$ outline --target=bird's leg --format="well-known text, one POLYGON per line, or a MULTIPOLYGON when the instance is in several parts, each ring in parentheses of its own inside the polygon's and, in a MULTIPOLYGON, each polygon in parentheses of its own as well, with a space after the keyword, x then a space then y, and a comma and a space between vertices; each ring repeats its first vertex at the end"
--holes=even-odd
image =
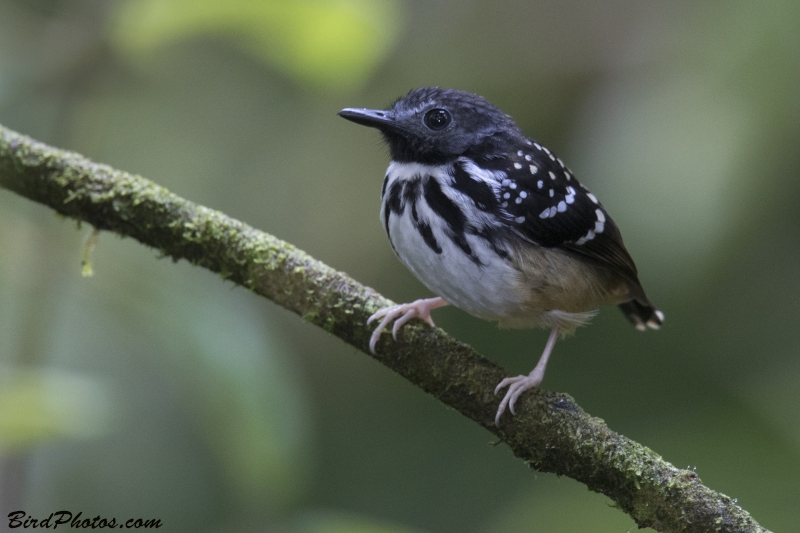
POLYGON ((507 406, 513 416, 515 413, 515 403, 518 398, 524 391, 538 386, 544 378, 547 363, 557 339, 558 333, 558 327, 553 327, 544 350, 538 362, 530 374, 505 378, 498 384, 494 391, 495 395, 502 389, 508 386, 509 387, 504 397, 499 406, 495 420, 495 425, 499 427, 499 420, 507 406))
POLYGON ((375 354, 375 348, 378 341, 383 330, 390 322, 394 321, 392 332, 393 337, 396 341, 397 333, 404 324, 413 318, 420 318, 432 326, 436 326, 435 325, 430 315, 431 310, 448 305, 446 301, 440 297, 425 299, 420 299, 410 303, 397 305, 381 309, 368 318, 367 325, 379 318, 384 317, 372 333, 369 344, 370 351, 375 354))

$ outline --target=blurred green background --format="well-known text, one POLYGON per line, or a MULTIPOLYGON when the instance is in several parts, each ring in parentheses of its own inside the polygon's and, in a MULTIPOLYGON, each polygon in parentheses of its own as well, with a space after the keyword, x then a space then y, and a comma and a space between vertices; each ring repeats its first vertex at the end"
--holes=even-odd
MULTIPOLYGON (((516 118, 525 131, 559 153, 616 218, 650 296, 667 314, 663 330, 644 334, 635 331, 616 309, 604 309, 590 326, 557 346, 543 388, 568 392, 588 411, 680 467, 694 468, 706 484, 737 499, 764 526, 777 531, 800 531, 800 179, 800 2, 772 0, 660 1, 387 0, 1 0, 0 5, 0 124, 153 180, 179 194, 275 234, 399 302, 430 295, 394 257, 376 215, 387 154, 375 132, 337 118, 340 107, 382 107, 418 85, 442 85, 479 93, 516 118)), ((209 272, 164 259, 133 241, 102 233, 93 257, 94 277, 81 277, 81 245, 91 230, 0 189, 0 516, 21 508, 39 519, 63 508, 89 517, 160 518, 166 531, 326 533, 585 531, 626 532, 636 525, 606 499, 572 480, 530 471, 487 433, 336 338, 209 272)), ((436 311, 436 323, 515 373, 530 371, 545 342, 545 331, 501 331, 454 308, 436 311)))

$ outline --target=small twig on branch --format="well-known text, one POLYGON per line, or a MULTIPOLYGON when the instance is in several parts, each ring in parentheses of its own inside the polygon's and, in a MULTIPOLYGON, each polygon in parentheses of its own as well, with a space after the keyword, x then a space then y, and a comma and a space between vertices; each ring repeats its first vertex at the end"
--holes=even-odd
POLYGON ((64 215, 92 224, 96 228, 129 236, 177 260, 184 259, 215 272, 292 311, 371 356, 497 436, 535 470, 567 476, 610 498, 640 526, 667 532, 768 532, 732 499, 704 486, 694 472, 676 468, 651 450, 609 429, 602 420, 588 415, 566 394, 537 390, 529 391, 520 399, 515 417, 506 418, 499 429, 493 424, 498 401, 492 388, 506 375, 503 369, 438 329, 417 322, 402 328, 397 342, 390 342, 385 335, 373 357, 367 350, 371 329, 364 324, 372 312, 393 302, 285 242, 219 212, 188 201, 146 179, 93 162, 76 153, 56 149, 0 126, 0 186, 47 206, 64 215))

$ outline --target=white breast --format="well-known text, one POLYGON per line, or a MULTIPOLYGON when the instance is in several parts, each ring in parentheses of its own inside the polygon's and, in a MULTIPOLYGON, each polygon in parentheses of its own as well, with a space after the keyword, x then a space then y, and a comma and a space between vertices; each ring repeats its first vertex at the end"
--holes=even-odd
POLYGON ((451 188, 452 178, 448 166, 392 163, 388 169, 381 209, 381 218, 397 256, 426 287, 452 304, 475 316, 490 320, 498 320, 521 313, 525 292, 520 274, 507 259, 501 257, 487 240, 467 231, 464 237, 477 262, 457 244, 447 223, 426 201, 424 192, 427 180, 436 180, 445 196, 466 215, 467 220, 480 216, 483 221, 486 215, 477 209, 471 199, 451 188), (400 212, 387 206, 393 187, 403 187, 417 179, 421 180, 418 198, 407 194, 400 203, 400 212), (428 225, 441 253, 437 253, 425 240, 420 230, 420 225, 428 225), (416 222, 411 214, 416 213, 416 222))

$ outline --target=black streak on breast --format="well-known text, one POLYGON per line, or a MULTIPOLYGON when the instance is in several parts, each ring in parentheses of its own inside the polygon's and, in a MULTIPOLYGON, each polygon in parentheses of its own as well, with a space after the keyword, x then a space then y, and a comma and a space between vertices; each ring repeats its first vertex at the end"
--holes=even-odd
POLYGON ((389 230, 389 220, 392 213, 396 215, 402 214, 404 206, 402 204, 403 182, 397 180, 391 187, 388 194, 388 197, 385 202, 384 211, 384 226, 391 245, 394 248, 389 230))
POLYGON ((466 239, 466 233, 467 225, 464 213, 460 209, 450 198, 445 195, 436 179, 429 177, 424 186, 424 198, 433 212, 442 218, 447 225, 450 231, 448 235, 459 248, 476 264, 480 266, 482 265, 481 261, 473 253, 469 244, 466 239))
POLYGON ((441 254, 442 250, 434 235, 431 227, 427 222, 420 220, 417 209, 417 203, 422 194, 422 188, 421 184, 422 180, 419 176, 416 176, 406 183, 403 196, 404 203, 410 205, 411 209, 411 214, 414 226, 420 234, 423 240, 428 247, 437 254, 441 254))

